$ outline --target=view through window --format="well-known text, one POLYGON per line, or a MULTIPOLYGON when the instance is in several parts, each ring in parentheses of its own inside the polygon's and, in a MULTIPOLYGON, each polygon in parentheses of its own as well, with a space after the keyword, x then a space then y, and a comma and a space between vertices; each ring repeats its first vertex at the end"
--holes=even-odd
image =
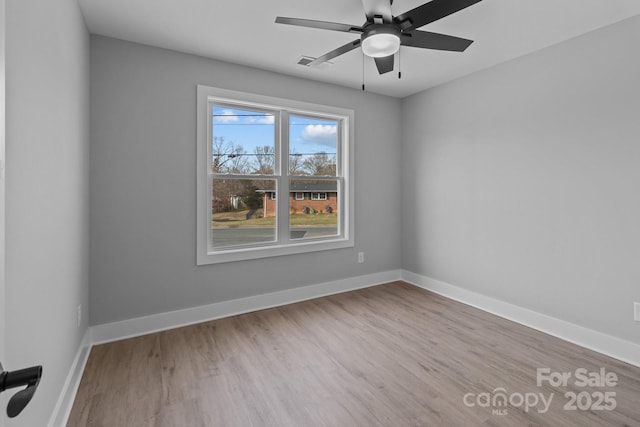
POLYGON ((348 178, 348 167, 349 117, 306 110, 302 111, 291 108, 207 97, 208 120, 206 169, 207 173, 209 228, 207 235, 207 255, 257 249, 346 239, 348 202, 345 184, 348 178))

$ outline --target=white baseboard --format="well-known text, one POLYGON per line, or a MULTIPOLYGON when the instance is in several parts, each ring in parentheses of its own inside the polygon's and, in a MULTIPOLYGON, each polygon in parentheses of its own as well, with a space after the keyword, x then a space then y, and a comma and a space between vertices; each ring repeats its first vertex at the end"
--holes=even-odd
POLYGON ((193 324, 270 308, 374 286, 400 280, 488 312, 617 359, 640 367, 640 345, 552 317, 518 306, 440 281, 404 270, 394 270, 385 272, 345 279, 228 301, 105 324, 90 327, 78 351, 48 425, 54 427, 66 425, 92 345, 124 339, 193 324))
POLYGON ((250 312, 284 305, 330 295, 373 286, 398 280, 402 277, 400 269, 385 272, 361 276, 297 288, 222 302, 191 308, 99 325, 91 327, 91 344, 97 344, 119 340, 189 325, 250 312))
POLYGON ((66 426, 92 345, 124 339, 202 322, 303 301, 400 280, 401 270, 390 271, 329 282, 212 304, 208 305, 94 326, 89 328, 79 348, 47 427, 55 427, 66 426))
POLYGON ((529 327, 633 365, 640 367, 640 345, 559 319, 477 293, 440 281, 404 270, 402 270, 402 280, 419 287, 477 308, 490 313, 529 327))
POLYGON ((89 330, 87 330, 81 343, 78 349, 72 365, 68 374, 47 427, 55 427, 66 426, 85 367, 87 362, 91 347, 89 330))

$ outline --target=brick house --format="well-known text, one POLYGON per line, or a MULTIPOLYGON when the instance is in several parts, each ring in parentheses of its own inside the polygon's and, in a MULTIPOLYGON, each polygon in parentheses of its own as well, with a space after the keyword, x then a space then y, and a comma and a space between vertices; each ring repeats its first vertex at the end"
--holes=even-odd
MULTIPOLYGON (((326 182, 328 183, 312 184, 296 183, 290 188, 289 199, 290 213, 295 214, 317 212, 326 213, 337 212, 338 206, 338 201, 337 186, 335 182, 326 182)), ((275 216, 276 202, 276 191, 257 190, 263 194, 263 209, 265 217, 275 216)))

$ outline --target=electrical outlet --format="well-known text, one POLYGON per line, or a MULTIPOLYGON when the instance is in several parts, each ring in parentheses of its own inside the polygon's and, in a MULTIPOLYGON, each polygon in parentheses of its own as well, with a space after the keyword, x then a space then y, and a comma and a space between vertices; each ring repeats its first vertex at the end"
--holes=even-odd
POLYGON ((364 263, 364 252, 358 252, 358 263, 364 263))
POLYGON ((640 321, 640 303, 636 302, 634 304, 634 320, 636 321, 640 321))
POLYGON ((82 306, 80 303, 77 307, 77 326, 78 328, 81 326, 82 316, 82 306))

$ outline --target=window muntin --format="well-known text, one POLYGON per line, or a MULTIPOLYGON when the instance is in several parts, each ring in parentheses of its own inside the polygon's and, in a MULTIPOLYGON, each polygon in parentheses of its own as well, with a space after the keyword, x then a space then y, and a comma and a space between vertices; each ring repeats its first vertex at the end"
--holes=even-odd
POLYGON ((353 181, 349 174, 353 167, 353 111, 202 86, 198 86, 198 233, 198 265, 322 250, 353 246, 353 181), (311 190, 298 191, 293 185, 307 185, 330 184, 335 192, 314 191, 318 193, 327 193, 326 200, 310 200, 311 190), (222 202, 235 214, 225 217, 219 212, 222 202), (304 209, 316 215, 295 216, 304 209), (256 199, 262 200, 262 208, 255 209, 256 199), (202 213, 207 211, 211 212, 206 220, 202 213), (231 189, 231 183, 242 190, 231 189), (279 192, 287 197, 274 197, 279 192))
POLYGON ((305 200, 305 193, 303 192, 295 192, 295 200, 299 201, 304 200, 305 200))

